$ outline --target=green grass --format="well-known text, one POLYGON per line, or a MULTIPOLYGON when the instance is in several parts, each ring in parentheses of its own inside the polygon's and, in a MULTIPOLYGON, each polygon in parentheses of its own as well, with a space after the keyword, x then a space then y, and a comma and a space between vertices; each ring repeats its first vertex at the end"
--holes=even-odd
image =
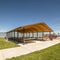
POLYGON ((43 50, 34 52, 29 54, 16 57, 10 58, 12 59, 6 59, 9 60, 60 60, 60 44, 59 44, 52 46, 43 50))
POLYGON ((18 47, 18 45, 10 41, 6 41, 5 39, 1 38, 0 39, 0 49, 12 48, 13 47, 18 47))

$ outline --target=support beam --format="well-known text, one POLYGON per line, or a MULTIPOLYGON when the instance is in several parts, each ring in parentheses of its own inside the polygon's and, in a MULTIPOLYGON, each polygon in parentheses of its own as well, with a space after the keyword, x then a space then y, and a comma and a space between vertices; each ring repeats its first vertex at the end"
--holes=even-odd
POLYGON ((10 37, 10 31, 9 33, 9 39, 10 37))
POLYGON ((37 39, 38 37, 38 31, 37 33, 37 39))
POLYGON ((17 39, 19 42, 19 32, 17 30, 17 39))
POLYGON ((32 39, 34 37, 34 33, 32 33, 32 39))
POLYGON ((27 39, 27 33, 24 34, 26 34, 25 36, 27 39))
POLYGON ((8 33, 8 39, 10 36, 9 31, 8 33))
POLYGON ((10 38, 12 41, 12 32, 10 32, 10 38))
POLYGON ((30 32, 29 34, 29 39, 30 37, 30 32))
POLYGON ((51 32, 49 32, 49 35, 51 35, 51 32))
POLYGON ((15 40, 15 29, 14 31, 14 42, 15 40))
POLYGON ((43 41, 44 33, 44 32, 42 32, 42 39, 43 41))
POLYGON ((23 28, 23 35, 22 39, 24 44, 25 44, 24 36, 25 30, 25 28, 23 28))
POLYGON ((19 38, 19 32, 17 32, 17 38, 19 38))
POLYGON ((10 37, 10 31, 9 33, 9 39, 10 37))
POLYGON ((10 32, 11 36, 12 39, 12 32, 10 32))

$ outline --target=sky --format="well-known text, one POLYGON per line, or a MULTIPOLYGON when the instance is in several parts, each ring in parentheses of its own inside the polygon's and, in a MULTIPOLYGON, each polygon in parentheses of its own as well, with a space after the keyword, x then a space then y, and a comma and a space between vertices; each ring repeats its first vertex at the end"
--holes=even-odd
POLYGON ((0 32, 6 32, 17 27, 26 25, 40 22, 44 22, 54 30, 54 32, 59 33, 60 33, 60 0, 0 0, 0 32))

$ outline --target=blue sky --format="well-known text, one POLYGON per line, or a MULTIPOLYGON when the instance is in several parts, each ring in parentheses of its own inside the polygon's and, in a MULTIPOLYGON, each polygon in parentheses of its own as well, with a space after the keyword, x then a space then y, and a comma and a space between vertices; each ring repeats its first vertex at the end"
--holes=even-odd
POLYGON ((60 33, 60 0, 0 0, 0 31, 8 31, 17 27, 25 25, 30 24, 41 22, 44 22, 50 26, 54 31, 58 33, 59 31, 60 33))

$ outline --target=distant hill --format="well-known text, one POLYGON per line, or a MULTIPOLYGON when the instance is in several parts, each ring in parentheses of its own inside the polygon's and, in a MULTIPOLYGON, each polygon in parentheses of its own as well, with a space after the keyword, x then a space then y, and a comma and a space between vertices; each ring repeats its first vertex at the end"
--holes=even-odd
POLYGON ((0 32, 0 38, 5 38, 6 36, 6 32, 0 32))

